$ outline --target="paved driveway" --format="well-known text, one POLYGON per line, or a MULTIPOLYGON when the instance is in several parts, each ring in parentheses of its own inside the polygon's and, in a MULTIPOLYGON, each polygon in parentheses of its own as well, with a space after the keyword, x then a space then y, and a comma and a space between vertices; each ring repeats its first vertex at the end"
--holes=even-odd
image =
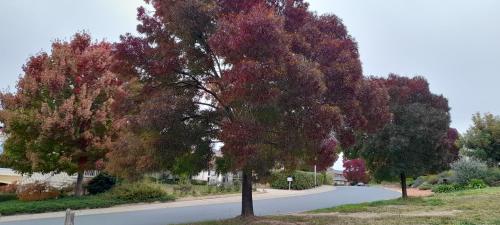
MULTIPOLYGON (((236 202, 229 203, 212 203, 190 206, 153 209, 144 209, 136 211, 106 213, 100 214, 82 215, 76 216, 75 225, 162 225, 193 222, 209 220, 217 220, 231 218, 238 216, 240 212, 240 203, 236 202)), ((366 202, 380 200, 392 199, 400 196, 400 193, 377 187, 339 187, 333 190, 308 195, 283 197, 268 199, 254 200, 254 207, 255 213, 260 216, 293 213, 347 204, 366 202)), ((44 219, 38 219, 7 222, 0 222, 0 225, 63 225, 64 218, 46 218, 44 219)))

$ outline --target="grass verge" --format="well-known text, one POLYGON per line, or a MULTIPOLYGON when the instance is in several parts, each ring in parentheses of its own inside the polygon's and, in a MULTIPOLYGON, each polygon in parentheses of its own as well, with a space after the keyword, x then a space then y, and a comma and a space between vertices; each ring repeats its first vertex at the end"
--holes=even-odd
POLYGON ((468 190, 450 193, 435 194, 429 197, 411 198, 407 200, 399 199, 358 204, 347 205, 313 211, 294 215, 262 217, 245 220, 236 219, 198 223, 198 225, 226 225, 247 224, 258 225, 263 224, 284 225, 328 225, 338 225, 342 224, 349 225, 362 225, 366 224, 377 225, 416 224, 453 225, 478 225, 482 224, 495 225, 500 225, 500 187, 473 190, 468 190))

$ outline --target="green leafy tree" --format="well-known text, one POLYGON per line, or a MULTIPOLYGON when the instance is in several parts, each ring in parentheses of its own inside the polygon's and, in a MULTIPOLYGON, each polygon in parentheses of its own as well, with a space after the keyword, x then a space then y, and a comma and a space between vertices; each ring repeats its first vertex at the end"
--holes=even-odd
POLYGON ((83 195, 83 174, 85 170, 96 169, 96 162, 103 159, 109 149, 109 145, 116 131, 113 125, 113 116, 112 109, 116 98, 122 94, 120 83, 116 75, 110 71, 114 60, 112 56, 112 45, 105 42, 92 43, 90 35, 84 33, 80 33, 75 35, 71 41, 67 42, 56 41, 52 45, 52 50, 51 54, 43 52, 30 58, 23 68, 24 74, 18 82, 16 93, 2 93, 0 97, 2 110, 0 114, 0 119, 5 125, 5 131, 8 137, 4 145, 3 161, 11 168, 24 173, 42 172, 40 173, 58 172, 77 173, 75 196, 83 195))
POLYGON ((407 78, 391 74, 387 79, 379 79, 384 83, 388 90, 391 98, 390 107, 393 117, 392 121, 379 131, 371 135, 366 135, 360 138, 361 143, 358 151, 365 160, 373 176, 378 180, 392 180, 399 177, 401 181, 403 199, 407 197, 406 188, 406 177, 411 176, 415 177, 432 171, 437 168, 450 163, 445 160, 450 158, 450 150, 442 143, 447 140, 450 122, 449 109, 447 101, 443 96, 432 94, 429 89, 427 81, 421 77, 407 78))
POLYGON ((490 165, 495 166, 499 165, 500 161, 500 117, 489 113, 487 113, 482 116, 478 113, 472 117, 473 124, 461 138, 459 142, 460 144, 462 153, 469 156, 472 156, 486 162, 490 165))
MULTIPOLYGON (((242 171, 242 216, 253 216, 252 182, 266 180, 272 169, 283 168, 290 170, 300 167, 317 165, 319 170, 330 167, 337 157, 335 150, 338 142, 346 146, 354 142, 353 134, 358 130, 375 130, 390 118, 387 105, 388 95, 383 87, 363 77, 356 43, 349 34, 339 18, 333 15, 319 16, 308 10, 308 4, 301 0, 207 0, 167 1, 151 0, 154 11, 147 13, 143 7, 138 12, 140 37, 125 35, 117 46, 117 53, 124 62, 122 67, 153 94, 145 94, 146 102, 158 95, 163 96, 163 101, 156 102, 154 109, 164 108, 169 116, 164 118, 170 123, 154 123, 140 128, 146 130, 147 144, 154 143, 158 135, 164 135, 164 144, 157 153, 146 157, 167 159, 173 162, 185 160, 184 153, 195 154, 199 140, 192 144, 179 135, 185 135, 210 143, 203 145, 211 147, 216 139, 223 143, 222 152, 224 158, 217 161, 228 171, 242 171), (174 132, 187 126, 190 132, 174 132), (159 125, 154 130, 149 127, 159 125), (192 132, 200 135, 188 135, 192 132)), ((149 117, 163 114, 153 111, 146 113, 149 117)), ((133 146, 141 142, 127 142, 133 146)), ((140 146, 133 150, 140 154, 140 146)), ((126 159, 125 166, 132 159, 126 159)))

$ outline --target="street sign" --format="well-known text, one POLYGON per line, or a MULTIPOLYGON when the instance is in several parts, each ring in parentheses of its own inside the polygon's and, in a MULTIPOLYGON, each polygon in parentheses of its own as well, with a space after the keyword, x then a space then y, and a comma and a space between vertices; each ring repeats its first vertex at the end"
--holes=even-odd
POLYGON ((291 177, 287 177, 287 181, 290 182, 294 181, 293 180, 293 178, 291 177))

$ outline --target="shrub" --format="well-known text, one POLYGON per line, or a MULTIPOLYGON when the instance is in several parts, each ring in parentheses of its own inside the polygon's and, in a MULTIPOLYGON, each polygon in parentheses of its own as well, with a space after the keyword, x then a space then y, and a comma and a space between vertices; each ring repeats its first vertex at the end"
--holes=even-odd
POLYGON ((37 182, 39 181, 32 183, 23 185, 19 187, 17 194, 18 199, 22 201, 35 201, 58 198, 60 194, 59 190, 56 189, 50 186, 48 183, 44 182, 37 182))
MULTIPOLYGON (((291 184, 291 189, 298 190, 310 189, 315 187, 314 182, 314 173, 312 172, 297 171, 290 173, 282 172, 278 173, 274 173, 271 179, 270 183, 271 187, 278 189, 288 189, 288 184, 287 179, 288 175, 293 177, 293 181, 291 184)), ((324 184, 326 182, 326 178, 321 173, 317 173, 317 184, 320 185, 324 184)))
POLYGON ((141 202, 164 201, 174 200, 174 197, 168 194, 164 188, 160 185, 147 182, 139 182, 135 183, 124 183, 120 185, 114 187, 111 191, 106 194, 110 198, 128 202, 141 202))
POLYGON ((93 195, 106 192, 107 191, 111 189, 116 183, 116 178, 106 173, 101 173, 89 181, 87 188, 88 192, 93 195))
POLYGON ((500 168, 489 168, 487 174, 484 179, 485 182, 490 186, 500 186, 500 168))
POLYGON ((433 184, 438 184, 439 180, 439 177, 436 175, 429 175, 424 177, 426 183, 427 182, 428 184, 435 185, 433 184))
POLYGON ((207 181, 197 180, 191 180, 191 184, 196 185, 207 185, 208 182, 207 181))
POLYGON ((435 193, 447 193, 456 191, 455 186, 450 184, 441 184, 433 187, 432 190, 435 193))
POLYGON ((431 190, 433 186, 430 184, 426 182, 423 183, 423 184, 418 187, 418 189, 423 190, 431 190))
POLYGON ((472 189, 480 189, 485 188, 487 187, 486 183, 482 180, 478 179, 471 179, 467 186, 467 188, 472 189))
POLYGON ((406 178, 406 183, 410 188, 412 186, 415 181, 413 178, 406 178))
POLYGON ((17 181, 16 181, 11 184, 3 185, 5 186, 0 186, 0 193, 16 193, 18 186, 17 181))
POLYGON ((322 184, 327 185, 334 185, 334 180, 332 175, 328 173, 323 173, 325 178, 324 183, 322 184))
POLYGON ((456 175, 456 179, 457 183, 464 185, 468 184, 472 179, 483 179, 487 173, 488 171, 487 165, 485 163, 473 158, 468 158, 464 157, 451 164, 451 168, 455 171, 456 175))
POLYGON ((415 179, 412 185, 410 186, 413 188, 417 188, 426 182, 425 181, 425 180, 423 176, 418 177, 416 180, 415 179))
POLYGON ((438 184, 449 184, 456 183, 456 175, 455 171, 451 170, 447 170, 449 171, 444 171, 440 173, 437 175, 438 179, 438 184))
POLYGON ((15 193, 0 193, 0 202, 14 200, 18 199, 17 198, 17 197, 15 193))
POLYGON ((179 179, 178 184, 178 185, 174 187, 174 191, 178 191, 182 194, 180 195, 185 195, 189 194, 192 190, 193 188, 191 183, 188 177, 184 176, 183 176, 179 179))

